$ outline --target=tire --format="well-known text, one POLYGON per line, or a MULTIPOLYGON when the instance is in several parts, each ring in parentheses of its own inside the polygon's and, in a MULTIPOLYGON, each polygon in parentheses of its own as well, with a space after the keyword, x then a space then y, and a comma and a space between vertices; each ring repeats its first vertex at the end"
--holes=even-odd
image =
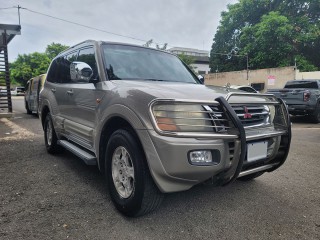
POLYGON ((115 131, 111 136, 106 148, 105 167, 106 177, 109 193, 114 204, 118 211, 129 217, 134 217, 141 216, 153 211, 159 207, 164 197, 155 184, 151 176, 147 165, 145 156, 140 145, 134 136, 129 131, 120 129, 115 131))
POLYGON ((52 122, 52 118, 50 113, 48 113, 45 119, 44 124, 44 137, 46 149, 48 153, 53 154, 57 153, 62 151, 62 147, 58 145, 57 141, 58 141, 54 127, 52 122))
POLYGON ((313 113, 311 114, 310 115, 310 120, 314 123, 320 123, 320 105, 318 102, 316 106, 316 107, 313 113))
POLYGON ((239 177, 238 180, 243 181, 250 181, 262 175, 264 172, 258 172, 256 173, 251 174, 241 177, 239 177))
POLYGON ((27 114, 32 114, 32 112, 29 108, 27 101, 25 101, 25 106, 27 114))

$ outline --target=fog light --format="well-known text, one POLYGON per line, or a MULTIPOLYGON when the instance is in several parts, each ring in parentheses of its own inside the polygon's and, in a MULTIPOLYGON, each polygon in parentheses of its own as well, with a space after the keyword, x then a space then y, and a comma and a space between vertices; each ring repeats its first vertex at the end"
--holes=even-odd
POLYGON ((210 150, 196 150, 198 151, 193 151, 189 152, 189 158, 191 163, 208 163, 213 163, 212 154, 210 150))

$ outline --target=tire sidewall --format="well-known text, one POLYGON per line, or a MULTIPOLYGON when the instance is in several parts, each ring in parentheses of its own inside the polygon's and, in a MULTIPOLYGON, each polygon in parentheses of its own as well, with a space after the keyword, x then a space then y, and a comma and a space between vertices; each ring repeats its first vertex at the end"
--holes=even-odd
POLYGON ((124 213, 129 216, 134 215, 140 210, 143 198, 144 188, 144 178, 145 170, 144 166, 145 162, 145 158, 139 146, 132 135, 128 131, 122 130, 117 130, 111 136, 106 149, 105 168, 107 183, 111 198, 115 205, 118 210, 124 213), (112 157, 116 148, 122 145, 128 152, 130 156, 133 166, 134 170, 134 189, 130 197, 125 199, 120 196, 115 187, 112 176, 112 157))
POLYGON ((46 148, 49 153, 53 153, 57 152, 58 148, 57 143, 57 139, 53 125, 52 118, 50 113, 48 113, 45 119, 44 126, 44 136, 45 144, 46 148), (52 129, 51 134, 52 134, 51 138, 52 137, 51 143, 49 146, 48 141, 47 130, 48 124, 50 124, 52 129))

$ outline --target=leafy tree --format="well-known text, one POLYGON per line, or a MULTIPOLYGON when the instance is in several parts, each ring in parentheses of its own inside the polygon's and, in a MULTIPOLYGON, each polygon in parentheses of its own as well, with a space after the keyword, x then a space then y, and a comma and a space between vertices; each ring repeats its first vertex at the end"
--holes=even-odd
POLYGON ((220 71, 229 71, 245 69, 246 65, 245 57, 235 57, 234 54, 244 55, 249 54, 249 64, 251 69, 274 67, 293 65, 296 58, 299 70, 306 71, 320 69, 320 58, 318 52, 320 48, 320 0, 240 0, 239 3, 228 6, 228 11, 221 13, 221 19, 220 24, 214 37, 211 53, 210 64, 212 73, 218 66, 220 71), (222 53, 229 54, 229 56, 221 55, 216 53, 222 53))
POLYGON ((52 59, 56 56, 61 52, 67 49, 68 47, 69 49, 69 46, 63 45, 59 43, 54 43, 54 42, 47 46, 47 47, 45 51, 45 52, 50 59, 52 59))
POLYGON ((50 63, 50 60, 47 54, 43 53, 33 52, 35 53, 19 55, 21 54, 19 54, 17 59, 11 64, 10 69, 10 75, 13 80, 21 84, 21 85, 25 85, 28 80, 33 77, 41 74, 46 73, 48 67, 50 63))
POLYGON ((190 55, 182 54, 178 54, 178 56, 180 59, 181 60, 191 69, 194 70, 193 66, 192 65, 195 61, 194 57, 190 55))
POLYGON ((17 83, 21 85, 26 85, 26 83, 30 78, 46 73, 50 63, 53 58, 68 47, 59 43, 53 43, 48 45, 44 53, 35 52, 30 54, 19 54, 17 58, 14 62, 10 64, 10 74, 12 83, 17 83))

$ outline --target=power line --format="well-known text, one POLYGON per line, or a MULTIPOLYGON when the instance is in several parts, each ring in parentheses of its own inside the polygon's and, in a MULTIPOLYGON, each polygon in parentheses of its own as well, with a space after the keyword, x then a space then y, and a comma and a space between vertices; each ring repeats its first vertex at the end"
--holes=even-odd
MULTIPOLYGON (((62 18, 56 17, 51 15, 36 11, 26 8, 20 6, 20 9, 28 11, 32 13, 33 13, 44 16, 61 21, 69 23, 75 25, 87 28, 93 30, 105 33, 130 39, 142 42, 146 42, 149 40, 142 39, 135 37, 130 36, 116 33, 101 29, 93 27, 79 23, 68 20, 62 18)), ((159 43, 153 43, 160 45, 159 43)))
POLYGON ((13 6, 14 7, 10 7, 0 8, 0 10, 3 10, 17 8, 13 6))

